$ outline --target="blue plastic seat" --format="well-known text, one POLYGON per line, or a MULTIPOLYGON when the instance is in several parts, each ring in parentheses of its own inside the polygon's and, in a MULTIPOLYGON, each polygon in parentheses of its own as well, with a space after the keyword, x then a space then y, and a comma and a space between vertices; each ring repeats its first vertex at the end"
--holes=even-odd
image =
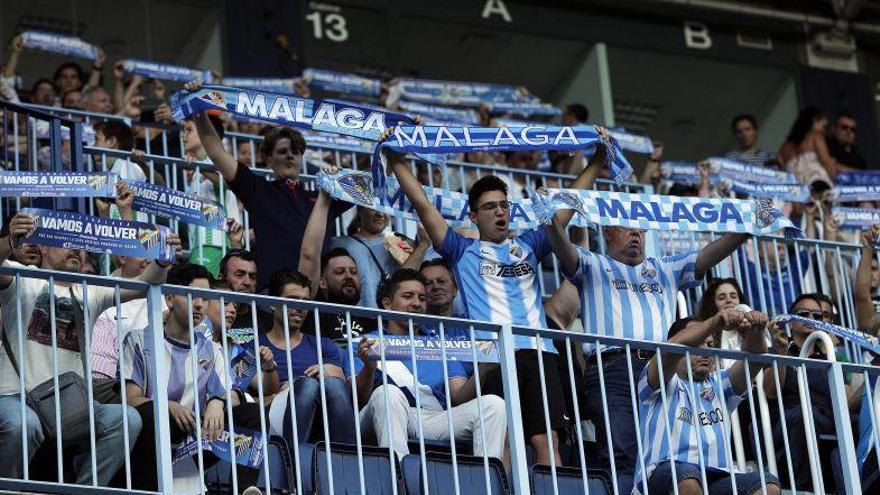
MULTIPOLYGON (((363 462, 364 484, 365 493, 380 495, 393 494, 393 485, 397 483, 397 478, 392 478, 391 467, 392 458, 387 448, 362 445, 361 450, 363 462)), ((336 443, 330 443, 330 451, 332 466, 333 485, 334 493, 340 494, 349 493, 361 493, 358 451, 356 445, 336 443)), ((316 470, 315 483, 314 487, 318 493, 330 493, 330 476, 326 456, 327 448, 325 442, 318 442, 314 448, 314 465, 316 470)), ((394 472, 399 476, 399 469, 395 460, 394 472)))
MULTIPOLYGON (((290 487, 295 483, 293 461, 286 441, 281 436, 270 436, 267 449, 268 465, 272 493, 286 493, 290 491, 290 487)), ((221 460, 205 471, 204 482, 212 491, 220 493, 232 493, 232 463, 221 460)), ((266 468, 262 465, 259 472, 255 474, 256 470, 238 466, 238 487, 240 491, 250 485, 254 484, 265 491, 266 468)))
MULTIPOLYGON (((424 492, 421 457, 417 455, 408 455, 403 458, 401 465, 406 495, 419 495, 423 493, 444 494, 455 493, 452 456, 447 453, 425 452, 428 492, 424 492)), ((486 491, 486 473, 483 457, 459 455, 456 456, 460 493, 471 495, 494 495, 511 493, 505 468, 499 459, 489 458, 489 469, 488 473, 490 493, 486 491)))
MULTIPOLYGON (((581 469, 572 467, 556 467, 556 483, 559 494, 584 494, 584 481, 581 469)), ((530 472, 532 491, 535 495, 554 494, 552 472, 550 466, 544 465, 533 465, 530 472)), ((606 495, 612 492, 612 488, 606 474, 603 470, 588 470, 587 477, 587 486, 590 495, 606 495)))

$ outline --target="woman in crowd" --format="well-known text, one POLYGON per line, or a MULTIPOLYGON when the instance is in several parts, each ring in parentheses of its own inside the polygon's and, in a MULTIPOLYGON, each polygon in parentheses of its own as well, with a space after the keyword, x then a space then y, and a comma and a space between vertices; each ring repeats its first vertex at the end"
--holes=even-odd
POLYGON ((799 182, 809 185, 816 191, 823 191, 831 188, 837 172, 837 162, 829 153, 825 135, 828 119, 826 115, 815 107, 809 106, 800 112, 778 154, 780 163, 785 164, 785 168, 796 176, 799 182))

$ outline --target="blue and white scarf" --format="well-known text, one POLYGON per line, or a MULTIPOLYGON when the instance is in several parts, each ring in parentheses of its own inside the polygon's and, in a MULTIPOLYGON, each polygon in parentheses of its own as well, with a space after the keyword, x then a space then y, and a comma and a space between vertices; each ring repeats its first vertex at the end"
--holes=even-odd
POLYGON ((556 116, 561 114, 561 110, 550 104, 538 102, 495 101, 488 104, 489 113, 502 114, 512 114, 526 116, 556 116))
POLYGON ((207 84, 213 83, 213 76, 210 71, 195 69, 163 63, 136 59, 127 59, 123 61, 123 67, 126 74, 137 74, 149 78, 172 81, 187 82, 195 80, 200 80, 207 84))
POLYGON ((622 150, 643 154, 650 154, 654 152, 653 142, 650 137, 631 133, 622 128, 612 128, 608 130, 614 135, 622 150))
POLYGON ((845 185, 837 184, 828 195, 828 199, 837 202, 880 201, 880 184, 854 185, 845 185))
POLYGON ((864 349, 880 356, 880 344, 877 337, 855 330, 840 326, 795 315, 783 315, 778 317, 773 320, 783 323, 797 322, 816 330, 820 330, 839 337, 859 346, 864 349))
POLYGON ((480 120, 479 116, 473 109, 457 109, 436 105, 432 105, 416 102, 404 101, 400 101, 399 106, 401 109, 414 114, 442 121, 463 123, 466 124, 479 124, 480 120))
POLYGON ((401 97, 418 102, 444 104, 478 106, 484 103, 500 101, 536 101, 525 89, 507 85, 449 81, 410 79, 402 78, 396 84, 400 91, 401 97))
POLYGON ((837 184, 848 185, 880 185, 880 171, 864 171, 860 172, 842 172, 838 173, 835 180, 837 184))
POLYGON ((497 151, 566 150, 570 151, 583 150, 589 154, 593 153, 596 146, 605 146, 607 153, 607 163, 613 180, 620 185, 632 174, 632 168, 622 153, 613 137, 609 140, 602 137, 594 126, 561 127, 547 126, 508 127, 460 127, 438 126, 414 126, 396 127, 392 135, 375 148, 373 163, 373 182, 380 197, 384 197, 386 173, 384 149, 400 153, 428 154, 497 151))
POLYGON ((726 158, 714 157, 707 158, 709 164, 710 172, 729 179, 748 182, 757 183, 792 184, 797 182, 796 176, 788 172, 771 169, 766 167, 753 165, 740 162, 726 158))
MULTIPOLYGON (((546 196, 531 190, 529 199, 511 201, 510 226, 512 230, 531 229, 550 222, 553 213, 558 209, 574 209, 579 213, 572 218, 572 224, 583 227, 591 225, 618 226, 673 231, 706 232, 734 232, 758 234, 768 234, 783 228, 791 237, 799 237, 802 233, 780 212, 770 207, 768 202, 760 200, 707 199, 608 192, 551 189, 546 196)), ((317 179, 318 187, 337 199, 376 210, 391 215, 418 221, 418 215, 393 178, 388 181, 388 199, 383 201, 378 198, 373 186, 372 177, 364 172, 346 170, 331 177, 319 172, 317 179)), ((446 221, 453 227, 473 228, 466 194, 424 186, 425 193, 446 221)))
POLYGON ((738 193, 747 195, 751 197, 775 199, 798 203, 809 203, 811 199, 811 192, 809 187, 801 183, 787 184, 757 183, 753 183, 731 180, 729 183, 732 190, 738 193))
POLYGON ((96 59, 99 52, 97 47, 77 37, 58 34, 40 31, 28 30, 21 34, 23 46, 29 48, 38 50, 92 60, 96 59))
POLYGON ((291 78, 258 78, 236 77, 224 77, 222 80, 223 85, 231 87, 252 89, 256 90, 269 91, 282 94, 294 95, 294 85, 296 80, 291 78))
POLYGON ((871 228, 874 225, 880 224, 880 209, 869 209, 845 207, 833 207, 831 211, 834 220, 838 227, 844 230, 855 230, 859 231, 871 228))
POLYGON ((302 76, 306 83, 313 87, 321 90, 353 95, 373 97, 378 97, 380 93, 381 85, 380 79, 367 78, 353 74, 313 68, 308 68, 303 71, 302 76))
POLYGON ((172 114, 176 120, 182 120, 204 110, 217 110, 237 116, 304 129, 330 132, 372 140, 376 140, 386 127, 404 124, 409 125, 414 124, 412 118, 404 114, 370 109, 363 106, 303 98, 275 93, 219 86, 205 86, 193 92, 182 91, 171 95, 172 114))
POLYGON ((538 218, 548 224, 556 211, 562 209, 573 210, 588 222, 604 226, 616 226, 649 230, 673 230, 693 232, 718 232, 745 233, 759 235, 771 234, 783 229, 787 238, 800 238, 804 234, 782 212, 772 207, 772 203, 765 199, 746 200, 685 197, 586 190, 552 189, 540 192, 532 190, 531 195, 538 218))
POLYGON ((375 146, 375 142, 348 136, 335 134, 327 132, 311 131, 306 130, 302 133, 306 141, 307 146, 313 148, 321 148, 330 149, 336 151, 344 151, 360 153, 372 153, 375 146))

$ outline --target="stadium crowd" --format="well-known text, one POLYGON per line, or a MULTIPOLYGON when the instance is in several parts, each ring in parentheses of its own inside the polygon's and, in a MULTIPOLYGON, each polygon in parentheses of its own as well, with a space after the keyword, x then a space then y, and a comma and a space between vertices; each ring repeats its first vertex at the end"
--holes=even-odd
MULTIPOLYGON (((31 405, 21 408, 19 369, 24 369, 27 391, 52 378, 52 347, 57 340, 58 372, 83 373, 81 354, 89 353, 94 394, 96 468, 98 485, 125 487, 124 448, 130 449, 132 488, 156 489, 152 378, 165 374, 172 445, 198 429, 206 440, 218 439, 226 427, 228 409, 236 426, 260 431, 262 415, 271 434, 282 436, 290 446, 309 441, 358 442, 390 448, 403 458, 419 439, 462 443, 470 454, 510 461, 502 373, 497 364, 405 359, 384 363, 370 355, 380 333, 409 336, 412 322, 398 313, 456 317, 531 328, 580 331, 596 335, 699 347, 725 347, 746 352, 798 356, 812 327, 798 323, 783 325, 770 318, 787 313, 827 323, 843 323, 840 300, 852 294, 858 328, 877 335, 880 323, 874 304, 880 295, 880 269, 874 249, 878 231, 845 232, 836 223, 828 193, 839 174, 868 168, 855 143, 858 122, 846 113, 830 117, 814 107, 802 109, 778 150, 758 149, 759 122, 748 113, 731 118, 730 130, 739 145, 724 156, 743 163, 792 173, 811 190, 811 201, 779 206, 812 239, 861 244, 860 262, 851 266, 810 246, 770 240, 752 241, 748 234, 723 234, 684 250, 648 257, 646 231, 619 227, 588 229, 569 226, 573 211, 558 212, 550 225, 518 232, 510 227, 511 201, 528 196, 526 171, 568 174, 567 189, 608 188, 605 152, 472 152, 454 159, 498 168, 498 174, 464 173, 464 181, 442 175, 437 167, 388 152, 389 168, 421 220, 415 239, 393 231, 394 220, 379 212, 334 200, 302 177, 307 166, 333 174, 343 168, 369 168, 368 158, 313 150, 301 131, 205 112, 178 124, 172 118, 165 83, 126 73, 118 62, 108 70, 102 53, 87 70, 72 60, 24 90, 16 87, 17 63, 26 53, 19 36, 12 41, 0 73, 0 101, 89 112, 95 139, 86 159, 121 176, 115 201, 95 200, 94 212, 107 218, 148 221, 147 215, 132 210, 133 195, 126 180, 172 186, 221 203, 226 211, 228 231, 193 226, 171 238, 179 254, 177 264, 29 244, 23 239, 36 227, 33 215, 12 211, 4 221, 0 250, 3 265, 109 276, 206 289, 399 311, 381 321, 323 310, 318 317, 291 307, 239 304, 200 295, 164 297, 164 350, 153 349, 148 304, 142 292, 106 288, 0 274, 0 310, 4 350, 0 357, 0 478, 22 478, 25 442, 32 476, 51 478, 55 446, 31 405), (421 188, 428 184, 466 192, 475 230, 452 229, 421 188), (172 173, 150 164, 142 151, 149 147, 193 164, 172 173), (552 276, 553 256, 564 279, 553 293, 544 293, 544 276, 552 276), (693 299, 692 315, 679 319, 679 291, 693 299), (232 329, 250 329, 258 344, 233 337, 232 329), (166 369, 150 370, 155 352, 165 352, 166 369), (257 136, 231 145, 228 132, 257 136), (132 152, 119 158, 93 148, 132 152), (82 314, 93 315, 92 328, 84 328, 82 314), (722 276, 721 266, 736 266, 732 276, 722 276), (123 415, 129 428, 124 444, 123 415)), ((576 416, 594 425, 587 447, 588 465, 631 477, 619 489, 665 493, 731 493, 730 414, 756 400, 748 391, 760 387, 772 401, 770 430, 779 448, 780 474, 735 471, 736 492, 776 494, 783 488, 811 489, 808 438, 836 433, 828 379, 818 371, 807 376, 809 419, 805 417, 796 369, 783 366, 753 386, 762 363, 716 362, 700 353, 690 355, 587 344, 578 349, 550 339, 517 335, 514 342, 523 432, 536 464, 579 465, 571 453, 580 431, 576 416)), ((700 164, 696 183, 674 182, 663 171, 663 143, 656 141, 638 180, 667 195, 736 198, 725 182, 711 181, 709 165, 700 164)), ((6 109, 0 141, 5 167, 12 167, 12 151, 38 154, 43 171, 50 155, 12 129, 13 111, 6 109)), ((73 482, 92 483, 92 467, 87 434, 64 446, 73 482)), ((413 325, 415 333, 448 339, 471 339, 469 327, 413 325)), ((865 383, 854 376, 845 385, 852 418, 859 417, 865 383)), ((573 102, 562 111, 562 125, 586 125, 590 119, 587 107, 573 102)), ((739 415, 751 459, 758 459, 750 414, 739 415)), ((507 117, 482 108, 478 109, 482 126, 507 117)), ((844 341, 835 350, 816 345, 811 358, 843 353, 844 341)), ((307 82, 295 85, 297 96, 314 96, 307 82)), ((558 187, 558 176, 551 175, 539 185, 558 187)), ((864 200, 850 206, 872 210, 878 205, 864 200)), ((387 86, 376 104, 389 104, 387 86)), ((206 467, 218 460, 206 452, 206 467)))

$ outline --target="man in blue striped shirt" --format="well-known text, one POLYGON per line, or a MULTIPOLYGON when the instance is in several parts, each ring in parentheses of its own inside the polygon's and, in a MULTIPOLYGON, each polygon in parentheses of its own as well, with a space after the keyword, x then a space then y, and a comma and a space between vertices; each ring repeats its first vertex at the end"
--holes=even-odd
MULTIPOLYGON (((725 157, 744 163, 757 166, 766 166, 768 162, 776 162, 776 154, 771 152, 759 149, 758 144, 758 125, 754 116, 747 114, 736 115, 732 120, 731 127, 734 135, 739 145, 739 149, 728 151, 725 155, 725 157)), ((780 168, 777 164, 775 168, 780 168)))
MULTIPOLYGON (((540 261, 552 251, 548 239, 549 227, 541 227, 511 236, 510 219, 518 205, 509 201, 506 183, 494 175, 487 175, 475 182, 468 194, 471 221, 478 226, 479 239, 466 238, 449 227, 443 217, 424 193, 421 185, 401 156, 389 152, 389 162, 401 188, 417 212, 435 248, 451 265, 469 318, 523 327, 547 328, 540 287, 540 261)), ((514 342, 518 380, 524 431, 535 450, 537 463, 547 465, 553 462, 560 463, 557 432, 563 429, 565 421, 565 403, 558 371, 557 352, 551 340, 517 335, 514 342), (539 344, 542 351, 541 358, 545 380, 541 382, 537 348, 539 344), (542 398, 546 392, 546 411, 542 398)), ((591 188, 606 160, 605 147, 599 145, 588 165, 569 187, 591 188)), ((485 393, 504 394, 496 372, 484 389, 485 393)), ((607 136, 607 132, 599 127, 599 131, 607 136)))
MULTIPOLYGON (((699 249, 671 256, 645 258, 645 231, 620 227, 606 227, 603 231, 607 255, 597 254, 574 246, 563 229, 572 214, 570 210, 555 214, 549 240, 563 267, 563 273, 580 291, 581 317, 586 332, 604 336, 661 342, 666 340, 666 333, 674 318, 677 292, 699 285, 705 273, 733 252, 748 238, 748 234, 727 234, 699 249)), ((592 345, 584 345, 587 354, 586 381, 588 410, 586 415, 595 421, 600 464, 606 468, 610 467, 612 458, 606 434, 603 406, 606 402, 616 470, 620 473, 632 473, 637 459, 636 438, 634 433, 635 415, 632 405, 632 391, 643 367, 651 356, 643 351, 634 352, 629 356, 621 348, 605 346, 602 353, 602 372, 604 376, 604 395, 601 390, 597 355, 592 345)))
MULTIPOLYGON (((638 390, 640 415, 641 445, 644 450, 643 461, 637 467, 634 493, 672 493, 676 483, 679 495, 698 494, 735 494, 750 495, 766 491, 766 495, 779 495, 779 480, 767 473, 754 472, 731 474, 733 462, 729 449, 730 427, 729 417, 742 400, 748 389, 748 380, 754 380, 762 367, 754 362, 746 369, 744 362, 739 361, 729 368, 714 372, 714 358, 704 355, 692 355, 686 360, 683 354, 664 352, 651 359, 640 375, 638 390)), ((743 352, 762 353, 768 351, 764 331, 768 322, 767 314, 755 311, 743 312, 727 308, 704 322, 689 318, 677 320, 669 330, 669 342, 694 347, 710 348, 715 329, 737 330, 742 336, 743 352)))

